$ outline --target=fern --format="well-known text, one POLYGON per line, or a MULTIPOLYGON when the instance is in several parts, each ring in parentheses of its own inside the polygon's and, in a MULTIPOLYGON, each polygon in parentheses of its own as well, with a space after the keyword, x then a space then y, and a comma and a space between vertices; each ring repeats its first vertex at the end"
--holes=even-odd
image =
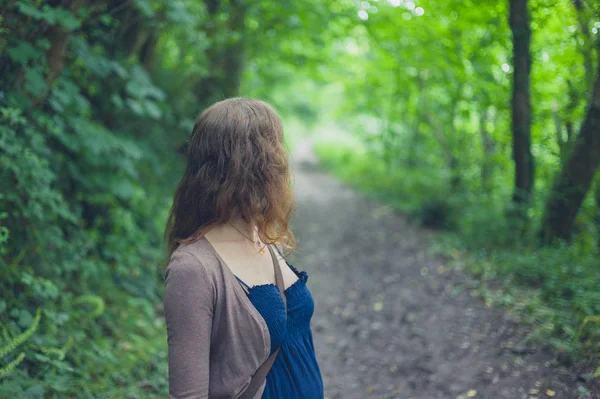
POLYGON ((0 324, 0 333, 2 337, 3 340, 9 342, 7 341, 11 341, 12 338, 10 333, 7 328, 3 325, 0 324))
POLYGON ((105 306, 103 298, 95 295, 82 295, 74 300, 72 304, 88 304, 94 306, 94 310, 89 313, 89 319, 94 319, 100 316, 104 313, 105 306))
POLYGON ((41 308, 38 308, 31 326, 22 333, 18 335, 14 338, 8 341, 8 344, 4 348, 0 349, 0 358, 5 357, 8 353, 13 352, 16 348, 27 340, 38 328, 41 317, 41 308))
MULTIPOLYGON (((7 343, 4 347, 0 349, 0 359, 12 352, 19 346, 29 339, 33 333, 37 330, 41 317, 41 308, 37 308, 35 316, 31 325, 22 333, 12 338, 10 336, 4 327, 2 328, 3 336, 7 339, 7 343)), ((10 362, 4 367, 0 369, 0 379, 12 372, 23 360, 26 356, 22 351, 14 360, 10 362)))
POLYGON ((44 347, 39 347, 40 351, 46 355, 56 355, 58 360, 64 360, 65 356, 68 351, 72 346, 74 342, 73 338, 69 337, 67 342, 62 348, 44 347))
POLYGON ((0 368, 0 380, 7 376, 9 374, 23 361, 25 357, 25 353, 21 352, 15 359, 10 362, 4 367, 0 368))

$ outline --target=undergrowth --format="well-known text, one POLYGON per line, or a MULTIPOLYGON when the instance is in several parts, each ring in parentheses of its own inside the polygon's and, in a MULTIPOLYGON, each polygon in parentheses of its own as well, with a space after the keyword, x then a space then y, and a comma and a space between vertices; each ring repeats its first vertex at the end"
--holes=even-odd
POLYGON ((451 193, 444 183, 446 177, 443 170, 414 170, 403 168, 391 168, 374 154, 321 141, 315 149, 322 167, 372 198, 385 202, 417 223, 440 229, 432 249, 434 253, 448 257, 454 266, 474 274, 480 284, 476 290, 488 305, 496 304, 508 307, 526 323, 530 331, 527 339, 542 346, 549 346, 571 361, 576 360, 595 365, 591 373, 600 376, 600 276, 598 272, 598 253, 595 236, 583 234, 571 244, 560 244, 550 247, 539 247, 534 234, 517 235, 506 215, 501 198, 470 194, 466 191, 451 193))

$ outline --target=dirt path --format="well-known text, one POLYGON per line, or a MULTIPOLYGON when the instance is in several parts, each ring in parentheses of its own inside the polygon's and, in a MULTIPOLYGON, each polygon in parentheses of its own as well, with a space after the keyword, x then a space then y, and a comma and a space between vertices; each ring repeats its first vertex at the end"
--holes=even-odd
POLYGON ((312 323, 316 349, 325 384, 325 394, 328 399, 398 398, 429 399, 482 398, 505 399, 540 399, 545 398, 594 399, 579 388, 576 379, 554 361, 551 355, 537 348, 515 348, 525 333, 515 320, 499 311, 488 308, 462 288, 469 277, 445 270, 443 260, 426 256, 431 233, 408 223, 385 207, 367 199, 330 176, 318 171, 309 144, 301 146, 294 157, 295 190, 299 209, 294 225, 299 247, 289 261, 309 273, 308 285, 314 296, 316 308, 312 323))

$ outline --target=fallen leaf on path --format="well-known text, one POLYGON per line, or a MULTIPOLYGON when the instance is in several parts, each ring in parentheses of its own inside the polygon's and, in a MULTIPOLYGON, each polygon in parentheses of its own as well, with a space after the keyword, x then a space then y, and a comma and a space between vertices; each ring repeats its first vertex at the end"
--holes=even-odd
POLYGON ((469 390, 466 395, 468 396, 466 397, 475 397, 477 395, 477 391, 475 390, 469 390))
POLYGON ((550 397, 554 397, 556 394, 556 392, 550 389, 549 388, 546 392, 546 395, 550 397))

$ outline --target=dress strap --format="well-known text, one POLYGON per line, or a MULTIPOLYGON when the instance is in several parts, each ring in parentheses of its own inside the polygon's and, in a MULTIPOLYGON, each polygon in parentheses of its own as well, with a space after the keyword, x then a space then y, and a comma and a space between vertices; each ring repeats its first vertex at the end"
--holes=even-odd
POLYGON ((274 246, 276 250, 279 255, 284 261, 286 264, 293 272, 296 276, 300 277, 300 272, 291 264, 290 264, 284 256, 279 248, 276 244, 273 244, 273 248, 274 246))
POLYGON ((250 290, 250 287, 241 279, 236 275, 234 273, 234 275, 238 281, 242 284, 243 287, 247 294, 250 290))

